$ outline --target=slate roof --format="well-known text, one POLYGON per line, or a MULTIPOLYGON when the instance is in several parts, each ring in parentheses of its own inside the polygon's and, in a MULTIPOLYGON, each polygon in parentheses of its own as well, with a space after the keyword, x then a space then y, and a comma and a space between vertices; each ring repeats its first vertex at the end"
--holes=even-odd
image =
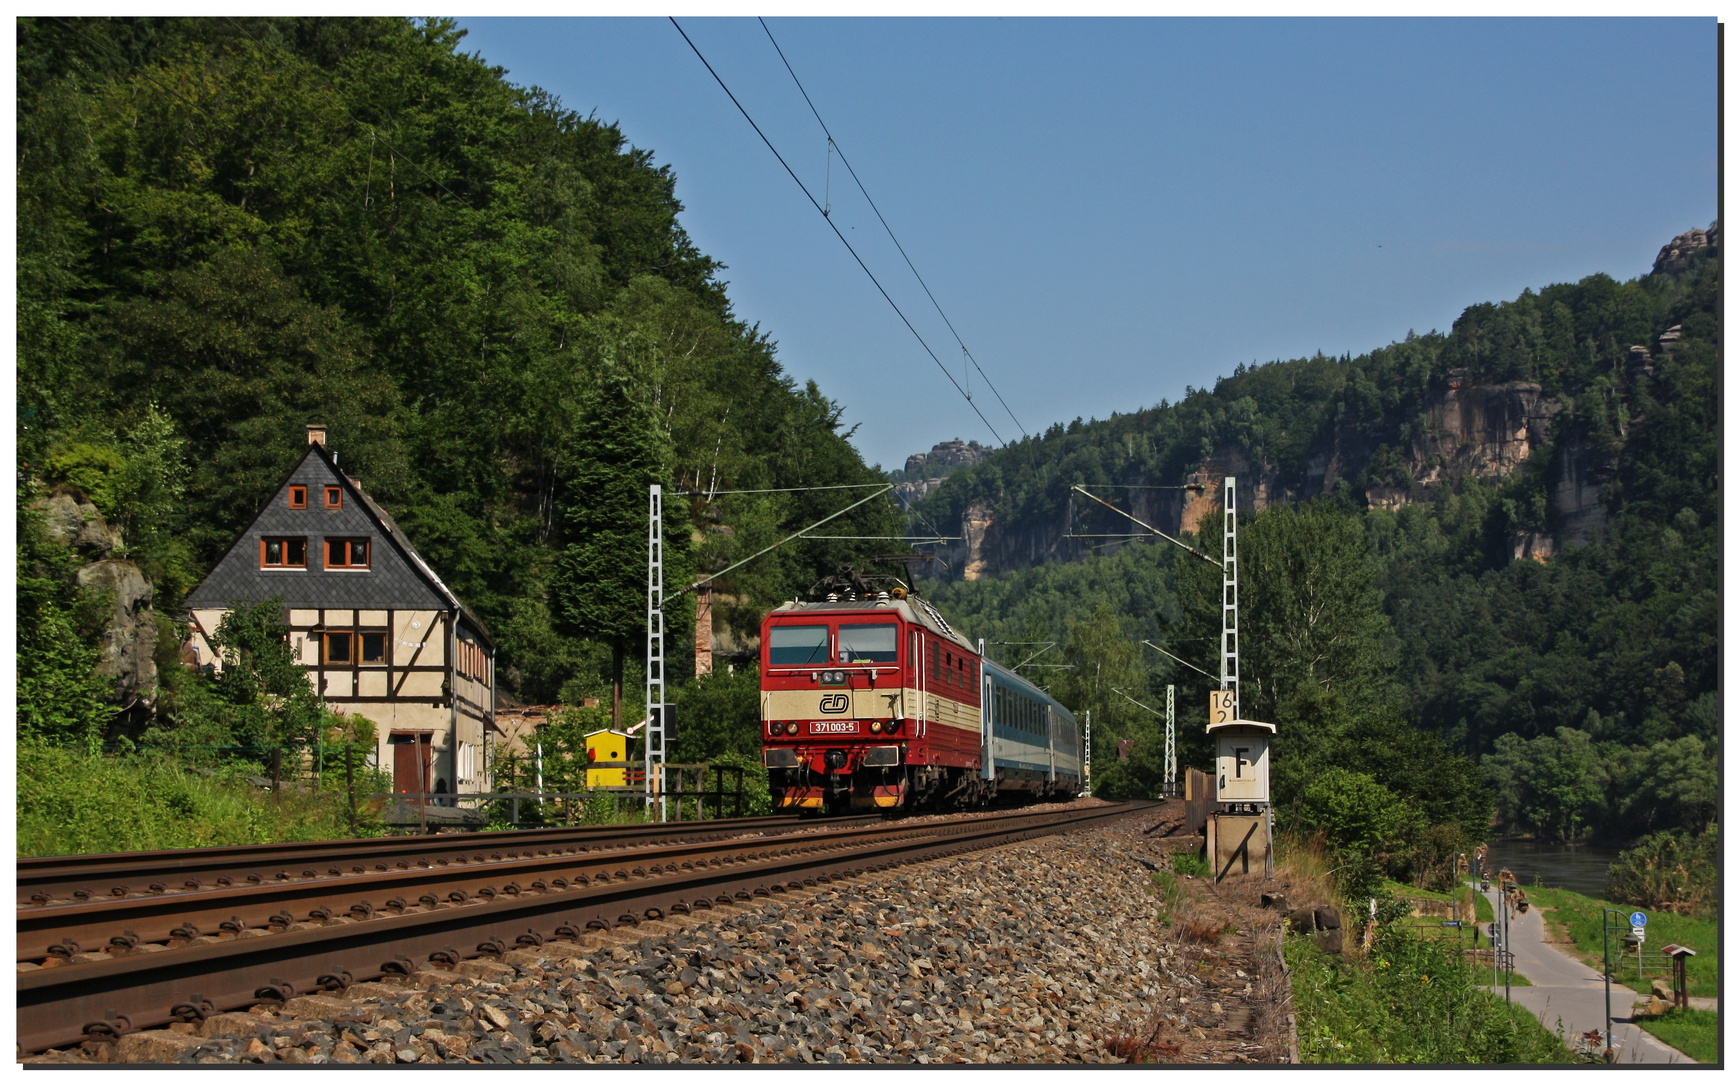
POLYGON ((281 596, 287 608, 417 609, 454 611, 491 647, 486 627, 457 598, 414 547, 391 516, 338 469, 325 445, 313 443, 248 527, 185 602, 187 608, 226 608, 281 596), (370 569, 363 571, 327 571, 323 565, 323 540, 327 537, 371 538, 370 569), (300 537, 308 539, 306 570, 264 570, 259 567, 259 543, 263 537, 300 537), (304 484, 307 488, 307 509, 293 509, 288 504, 288 488, 304 484), (343 490, 341 509, 324 509, 324 489, 334 484, 343 490))

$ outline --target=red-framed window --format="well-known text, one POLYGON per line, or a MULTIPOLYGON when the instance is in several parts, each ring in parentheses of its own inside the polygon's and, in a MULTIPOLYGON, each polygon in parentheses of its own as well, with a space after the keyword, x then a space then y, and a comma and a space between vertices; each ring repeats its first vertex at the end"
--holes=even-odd
POLYGON ((260 568, 293 569, 305 569, 307 564, 307 541, 305 537, 261 537, 260 542, 260 568))
POLYGON ((368 538, 327 537, 324 542, 325 553, 324 564, 327 569, 366 569, 370 567, 371 542, 368 538))
POLYGON ((328 510, 338 510, 342 508, 342 490, 340 486, 331 485, 324 488, 324 507, 328 510))
POLYGON ((307 509, 307 485, 291 485, 288 489, 288 506, 293 509, 307 509))

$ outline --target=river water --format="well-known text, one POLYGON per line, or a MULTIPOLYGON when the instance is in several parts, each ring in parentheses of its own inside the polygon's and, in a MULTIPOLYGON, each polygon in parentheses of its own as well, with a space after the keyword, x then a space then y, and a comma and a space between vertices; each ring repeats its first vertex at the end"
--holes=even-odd
POLYGON ((1530 841, 1499 841, 1490 843, 1489 870, 1494 877, 1502 867, 1512 870, 1521 886, 1533 885, 1539 875, 1541 885, 1566 889, 1599 899, 1604 897, 1608 866, 1620 852, 1620 848, 1586 845, 1568 845, 1530 841))

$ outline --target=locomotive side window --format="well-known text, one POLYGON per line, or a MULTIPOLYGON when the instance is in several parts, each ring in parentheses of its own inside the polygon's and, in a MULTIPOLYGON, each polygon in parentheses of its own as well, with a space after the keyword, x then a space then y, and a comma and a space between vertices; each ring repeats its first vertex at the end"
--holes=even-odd
POLYGON ((894 663, 897 658, 897 624, 846 624, 839 627, 838 638, 839 662, 847 664, 852 663, 883 662, 894 663))
POLYGON ((824 625, 785 625, 772 627, 770 632, 769 663, 776 665, 822 664, 829 660, 829 628, 824 625))

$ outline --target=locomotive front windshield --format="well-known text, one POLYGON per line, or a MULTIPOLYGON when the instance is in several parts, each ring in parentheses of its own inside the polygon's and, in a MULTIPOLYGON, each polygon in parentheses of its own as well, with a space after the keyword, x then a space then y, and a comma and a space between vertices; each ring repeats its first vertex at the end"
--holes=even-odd
POLYGON ((838 646, 840 663, 853 663, 880 662, 895 663, 897 659, 898 626, 894 624, 845 624, 839 628, 838 646))
POLYGON ((769 662, 774 665, 822 664, 829 661, 829 628, 824 625, 784 625, 772 627, 770 633, 769 662))

